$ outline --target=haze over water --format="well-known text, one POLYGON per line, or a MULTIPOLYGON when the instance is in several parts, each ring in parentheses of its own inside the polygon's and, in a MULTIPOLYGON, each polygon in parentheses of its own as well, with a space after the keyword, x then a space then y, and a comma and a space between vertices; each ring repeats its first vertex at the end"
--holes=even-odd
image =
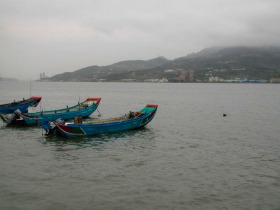
MULTIPOLYGON (((0 104, 27 98, 32 94, 42 96, 42 103, 37 107, 44 110, 59 108, 72 105, 89 97, 102 97, 99 108, 102 118, 117 116, 142 108, 148 103, 155 103, 159 105, 158 111, 152 122, 144 129, 114 134, 65 140, 61 139, 44 137, 39 126, 22 128, 7 127, 0 121, 0 209, 168 209, 280 209, 280 128, 280 86, 269 84, 184 84, 118 83, 53 83, 27 82, 0 82, 0 104)), ((96 111, 91 117, 98 117, 96 111)))

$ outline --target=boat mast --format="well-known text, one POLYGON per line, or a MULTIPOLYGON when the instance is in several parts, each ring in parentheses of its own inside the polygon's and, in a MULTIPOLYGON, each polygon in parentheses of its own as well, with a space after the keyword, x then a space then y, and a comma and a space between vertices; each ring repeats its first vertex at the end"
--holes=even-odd
POLYGON ((32 82, 30 77, 30 98, 32 95, 32 82))

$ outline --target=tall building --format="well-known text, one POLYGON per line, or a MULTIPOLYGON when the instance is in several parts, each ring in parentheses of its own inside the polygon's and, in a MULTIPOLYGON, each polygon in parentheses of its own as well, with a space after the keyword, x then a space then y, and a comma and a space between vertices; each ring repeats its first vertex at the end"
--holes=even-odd
POLYGON ((179 70, 180 74, 178 78, 176 78, 180 81, 186 82, 186 81, 190 82, 194 81, 194 71, 191 69, 186 70, 184 69, 179 69, 178 72, 179 70))
POLYGON ((187 81, 192 82, 194 81, 194 71, 192 69, 188 69, 187 72, 187 81))
POLYGON ((45 72, 41 73, 40 74, 40 80, 43 80, 45 77, 46 79, 45 72))
POLYGON ((178 78, 179 81, 185 81, 186 79, 186 71, 182 69, 177 70, 181 73, 180 74, 178 78))

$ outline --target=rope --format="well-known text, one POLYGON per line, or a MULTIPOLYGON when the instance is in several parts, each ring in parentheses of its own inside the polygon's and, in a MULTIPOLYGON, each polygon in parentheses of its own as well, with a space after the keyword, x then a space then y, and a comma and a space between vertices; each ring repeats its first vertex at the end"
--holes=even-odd
POLYGON ((97 107, 97 110, 99 114, 98 116, 99 116, 100 118, 101 114, 98 109, 97 107))

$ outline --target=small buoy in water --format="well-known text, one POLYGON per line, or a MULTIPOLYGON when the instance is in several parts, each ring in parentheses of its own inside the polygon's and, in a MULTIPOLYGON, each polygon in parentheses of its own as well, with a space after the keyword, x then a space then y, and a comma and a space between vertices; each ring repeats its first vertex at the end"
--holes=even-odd
POLYGON ((228 115, 224 113, 223 112, 223 117, 226 117, 228 115))

